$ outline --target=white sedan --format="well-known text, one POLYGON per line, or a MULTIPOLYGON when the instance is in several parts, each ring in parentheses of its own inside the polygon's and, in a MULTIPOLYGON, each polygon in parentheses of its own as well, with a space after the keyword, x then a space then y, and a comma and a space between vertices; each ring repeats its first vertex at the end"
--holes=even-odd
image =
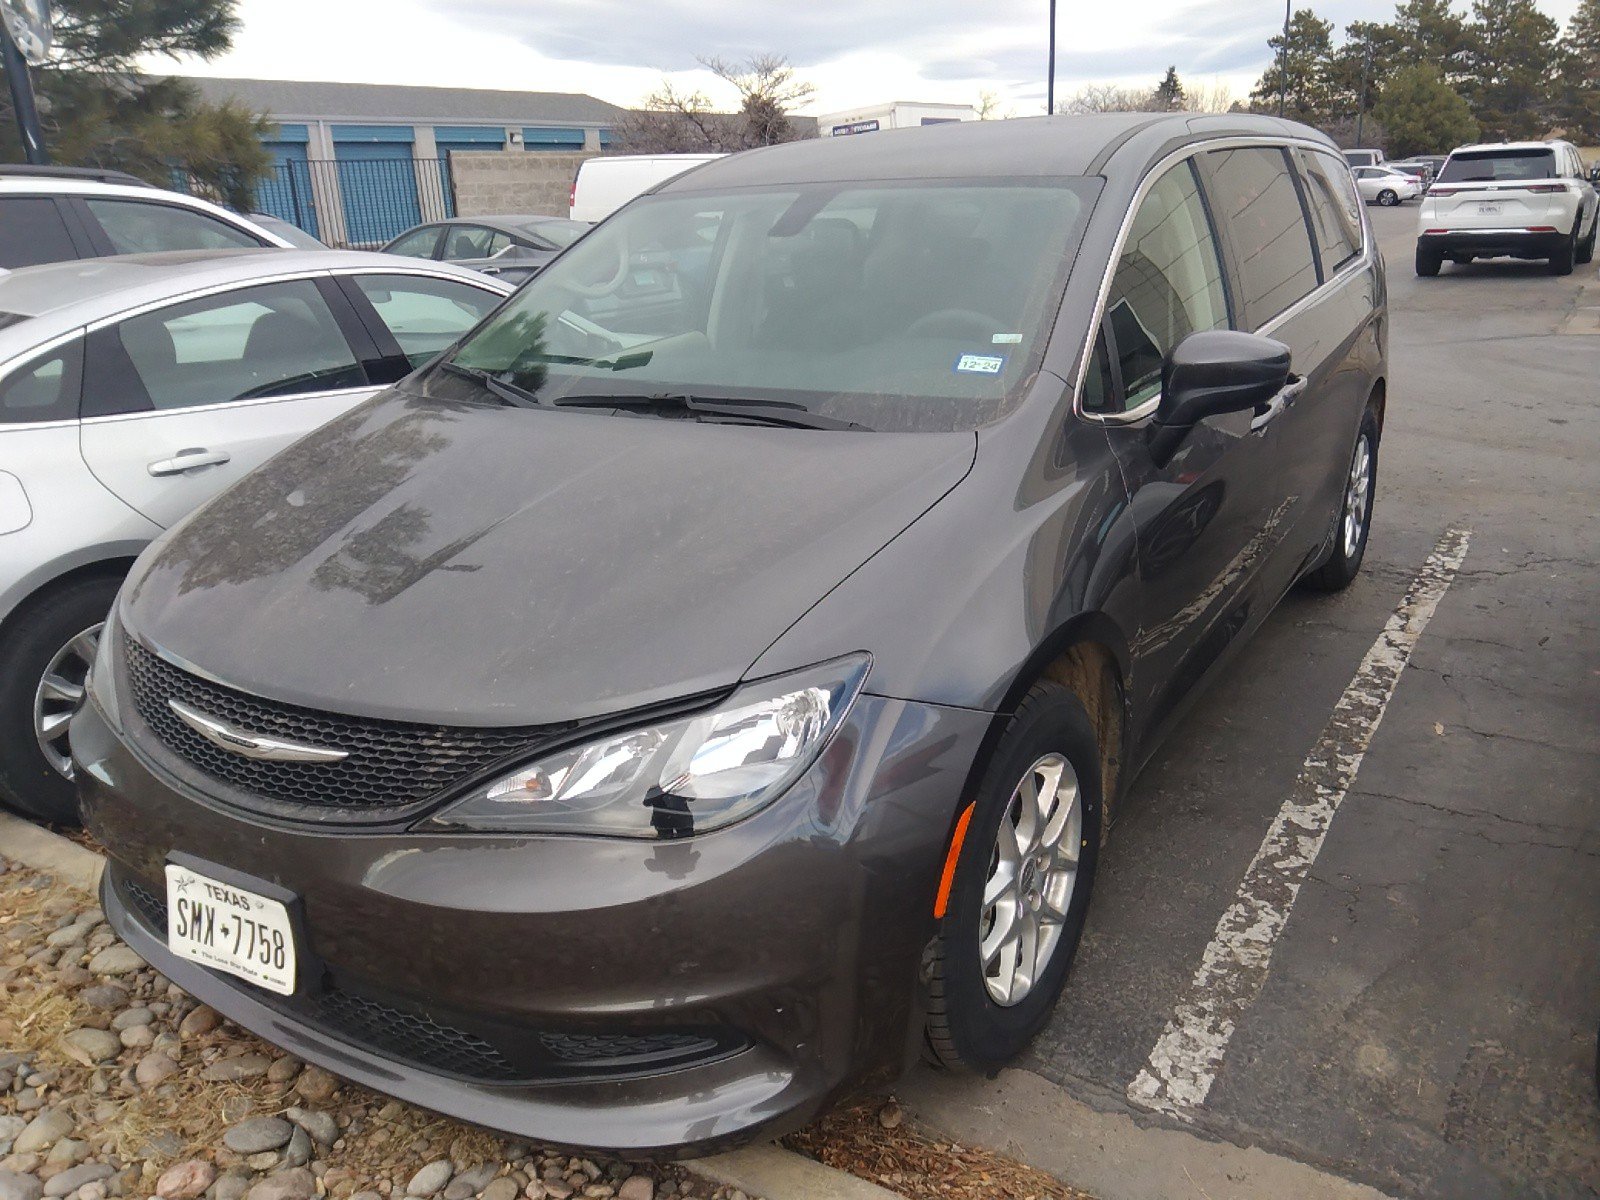
POLYGON ((1359 192, 1365 202, 1388 206, 1395 206, 1405 201, 1418 198, 1423 193, 1423 186, 1416 177, 1382 166, 1359 166, 1352 169, 1359 192))

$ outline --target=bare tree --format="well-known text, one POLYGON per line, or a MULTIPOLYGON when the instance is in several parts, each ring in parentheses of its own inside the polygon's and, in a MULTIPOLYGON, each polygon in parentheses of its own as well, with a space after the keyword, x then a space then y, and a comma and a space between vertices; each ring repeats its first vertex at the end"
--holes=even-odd
POLYGON ((979 92, 977 101, 973 107, 978 119, 986 121, 1008 119, 1015 115, 1014 110, 1009 107, 1002 110, 1000 97, 993 90, 984 90, 979 92))
POLYGON ((1073 115, 1114 112, 1133 112, 1150 111, 1153 105, 1152 92, 1106 84, 1088 84, 1070 96, 1060 108, 1062 112, 1073 115))
POLYGON ((735 89, 740 103, 736 112, 716 112, 704 92, 680 90, 667 78, 615 127, 617 149, 625 153, 663 153, 730 152, 814 136, 814 132, 797 127, 788 117, 789 110, 813 98, 814 86, 798 78, 786 58, 772 53, 733 63, 714 57, 700 59, 701 65, 735 89))
POLYGON ((1190 112, 1217 113, 1230 111, 1235 99, 1230 87, 1222 81, 1215 79, 1208 83, 1186 83, 1184 89, 1183 109, 1190 112))

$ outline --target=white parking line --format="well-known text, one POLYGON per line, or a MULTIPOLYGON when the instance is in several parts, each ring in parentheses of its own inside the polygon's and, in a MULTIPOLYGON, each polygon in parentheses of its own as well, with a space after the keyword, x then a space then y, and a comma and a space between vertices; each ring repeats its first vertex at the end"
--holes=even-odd
POLYGON ((1413 650, 1466 556, 1471 531, 1452 528, 1440 539, 1360 665, 1304 763, 1292 789, 1243 877, 1232 905, 1222 916, 1189 988, 1126 1094, 1134 1104, 1180 1116, 1203 1105, 1219 1072, 1236 1025, 1255 1000, 1267 978, 1273 950, 1311 865, 1315 862, 1331 822, 1355 776, 1413 650))

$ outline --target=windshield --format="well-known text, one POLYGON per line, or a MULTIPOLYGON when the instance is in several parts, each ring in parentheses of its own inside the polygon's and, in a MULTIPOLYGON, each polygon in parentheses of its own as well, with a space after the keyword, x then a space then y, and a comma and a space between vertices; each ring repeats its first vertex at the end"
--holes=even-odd
POLYGON ((1452 156, 1445 165, 1439 179, 1441 183, 1528 180, 1555 178, 1555 155, 1548 149, 1530 150, 1502 150, 1465 153, 1452 156))
POLYGON ((466 372, 484 373, 544 404, 570 397, 688 394, 704 398, 778 401, 876 429, 971 429, 1005 412, 1037 369, 1068 266, 1100 182, 1088 179, 819 184, 645 197, 619 212, 546 268, 467 338, 452 357, 456 371, 433 370, 421 382, 427 393, 460 397, 473 386, 466 372))
POLYGON ((566 248, 591 228, 585 224, 558 219, 530 222, 522 227, 525 232, 558 248, 566 248))

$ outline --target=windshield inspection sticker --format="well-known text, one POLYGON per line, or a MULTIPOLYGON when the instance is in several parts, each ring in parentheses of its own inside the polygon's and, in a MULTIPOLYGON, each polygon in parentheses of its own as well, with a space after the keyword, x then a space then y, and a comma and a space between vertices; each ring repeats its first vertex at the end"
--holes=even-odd
POLYGON ((999 375, 1006 364, 1006 355, 984 355, 967 353, 959 356, 953 367, 954 373, 972 373, 988 375, 999 375))
POLYGON ((992 336, 992 343, 997 345, 1004 344, 1020 344, 1023 336, 1021 333, 997 333, 992 336))

